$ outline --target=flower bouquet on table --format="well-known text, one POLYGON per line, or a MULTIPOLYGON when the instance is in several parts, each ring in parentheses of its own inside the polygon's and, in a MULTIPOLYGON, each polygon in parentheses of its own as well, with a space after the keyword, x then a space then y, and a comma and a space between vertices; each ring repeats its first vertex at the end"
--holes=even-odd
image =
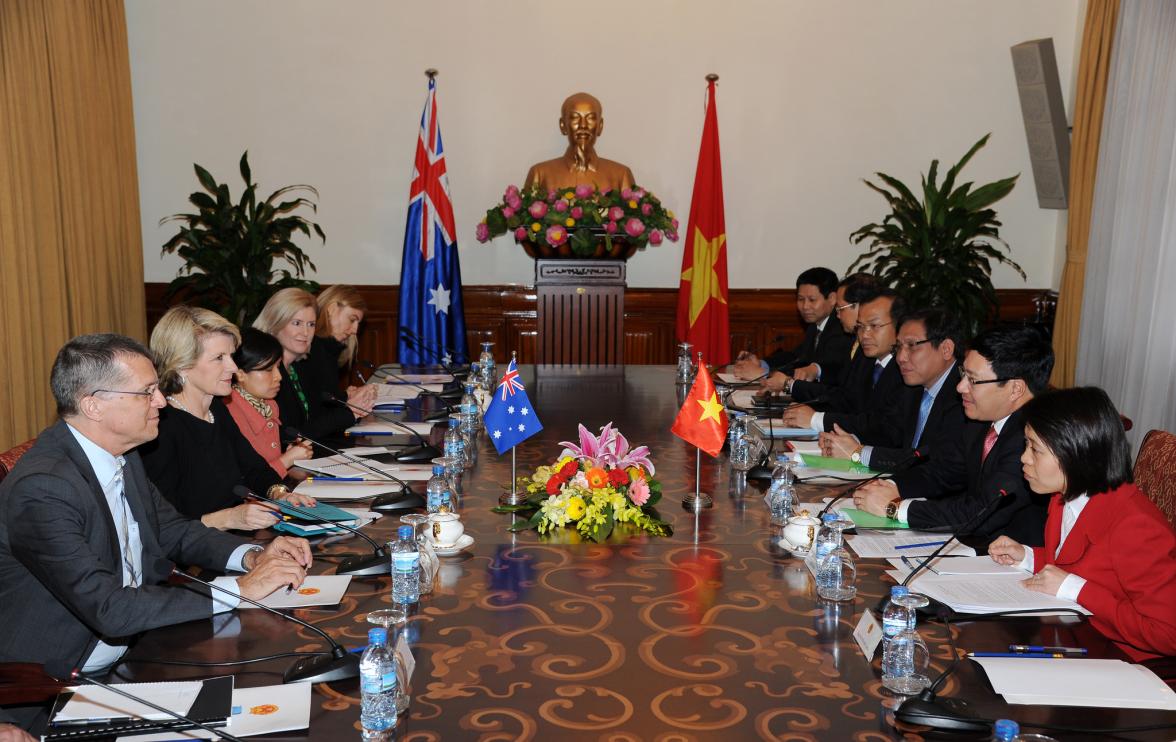
POLYGON ((664 208, 655 195, 639 187, 601 192, 590 185, 579 185, 574 188, 542 190, 536 186, 523 191, 512 185, 506 189, 502 202, 487 211, 485 217, 476 227, 476 237, 481 243, 510 232, 525 249, 537 256, 590 257, 615 257, 616 248, 623 246, 635 250, 649 245, 658 246, 665 240, 677 241, 679 223, 672 212, 664 208))
POLYGON ((661 484, 653 477, 654 469, 646 445, 631 449, 626 438, 608 422, 597 436, 579 425, 579 444, 560 442, 565 447, 559 459, 551 465, 540 466, 531 476, 520 477, 518 485, 529 493, 527 500, 521 505, 507 505, 494 508, 499 513, 531 513, 529 519, 512 527, 514 531, 535 529, 542 535, 559 528, 573 527, 583 536, 599 543, 608 538, 617 523, 629 523, 651 534, 662 536, 673 535, 670 524, 658 518, 654 506, 661 497, 661 484))

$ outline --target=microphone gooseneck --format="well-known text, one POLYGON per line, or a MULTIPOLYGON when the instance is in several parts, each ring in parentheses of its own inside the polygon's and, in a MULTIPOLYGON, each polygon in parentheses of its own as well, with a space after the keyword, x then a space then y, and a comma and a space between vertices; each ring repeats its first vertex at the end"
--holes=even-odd
POLYGON ((410 426, 400 421, 382 414, 374 410, 362 408, 355 405, 331 391, 324 391, 321 396, 324 402, 340 404, 356 411, 371 415, 381 421, 409 433, 418 443, 417 447, 406 449, 394 454, 395 460, 406 463, 418 463, 429 462, 441 456, 441 452, 435 447, 430 445, 424 437, 410 426))
POLYGON ((173 568, 172 573, 243 601, 302 626, 319 635, 331 646, 331 652, 297 660, 283 675, 283 683, 300 682, 317 683, 359 677, 359 656, 350 653, 324 630, 293 615, 282 612, 220 586, 193 576, 177 568, 173 568))
MULTIPOLYGON (((148 700, 96 679, 84 673, 79 669, 75 669, 70 674, 71 679, 80 680, 146 706, 155 710, 166 714, 179 721, 192 727, 201 729, 229 742, 243 742, 240 738, 207 724, 196 720, 148 700)), ((182 731, 190 727, 179 727, 168 724, 167 731, 182 731)), ((135 732, 139 734, 143 732, 135 732)))
POLYGON ((916 449, 907 457, 894 466, 848 487, 832 498, 816 516, 819 520, 839 501, 850 495, 866 485, 889 475, 895 474, 909 464, 927 458, 916 449))
POLYGON ((988 503, 982 510, 961 526, 950 526, 952 532, 949 538, 913 568, 900 585, 907 587, 917 574, 927 568, 933 560, 937 557, 954 541, 961 535, 969 535, 991 515, 1008 494, 1006 490, 1000 489, 997 497, 988 503))
POLYGON ((285 501, 281 501, 254 492, 243 485, 235 485, 232 492, 243 500, 255 499, 265 501, 283 507, 311 519, 325 521, 356 535, 368 542, 375 552, 371 555, 360 557, 349 557, 342 560, 335 571, 337 575, 363 576, 370 575, 388 575, 390 568, 389 558, 383 547, 360 530, 340 521, 320 516, 285 501))
POLYGON ((396 495, 391 494, 378 496, 368 503, 368 508, 381 512, 387 512, 424 507, 425 503, 420 498, 405 481, 388 472, 372 466, 361 458, 342 452, 304 435, 292 426, 286 426, 281 430, 284 435, 304 438, 314 445, 342 458, 355 465, 375 474, 385 481, 393 482, 400 485, 402 491, 396 495))

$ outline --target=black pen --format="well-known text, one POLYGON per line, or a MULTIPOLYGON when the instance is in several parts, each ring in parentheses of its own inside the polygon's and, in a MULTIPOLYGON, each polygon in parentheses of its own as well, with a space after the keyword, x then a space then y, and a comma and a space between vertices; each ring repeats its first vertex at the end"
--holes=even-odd
POLYGON ((1085 648, 1075 648, 1055 646, 1019 645, 1009 645, 1009 652, 1026 653, 1044 653, 1074 655, 1086 655, 1089 651, 1085 648))

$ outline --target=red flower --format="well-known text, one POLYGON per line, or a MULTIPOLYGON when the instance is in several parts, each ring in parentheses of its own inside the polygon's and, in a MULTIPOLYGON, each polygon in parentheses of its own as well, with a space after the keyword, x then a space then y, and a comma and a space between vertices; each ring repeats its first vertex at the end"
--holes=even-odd
POLYGON ((553 476, 546 482, 546 492, 551 496, 558 495, 565 480, 557 476, 553 476))
POLYGON ((611 469, 608 473, 609 482, 614 486, 626 486, 629 482, 629 477, 627 473, 624 469, 611 469))
POLYGON ((559 476, 565 479, 569 479, 577 473, 579 469, 578 462, 574 460, 572 460, 565 463, 560 469, 558 473, 559 476))

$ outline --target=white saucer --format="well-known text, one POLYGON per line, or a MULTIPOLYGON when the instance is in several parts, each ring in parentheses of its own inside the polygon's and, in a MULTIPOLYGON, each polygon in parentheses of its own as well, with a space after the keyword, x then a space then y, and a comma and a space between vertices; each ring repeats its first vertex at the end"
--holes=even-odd
POLYGON ((448 546, 442 546, 432 542, 435 553, 439 556, 451 556, 459 553, 470 546, 474 543, 474 538, 467 534, 463 534, 455 543, 448 546))

